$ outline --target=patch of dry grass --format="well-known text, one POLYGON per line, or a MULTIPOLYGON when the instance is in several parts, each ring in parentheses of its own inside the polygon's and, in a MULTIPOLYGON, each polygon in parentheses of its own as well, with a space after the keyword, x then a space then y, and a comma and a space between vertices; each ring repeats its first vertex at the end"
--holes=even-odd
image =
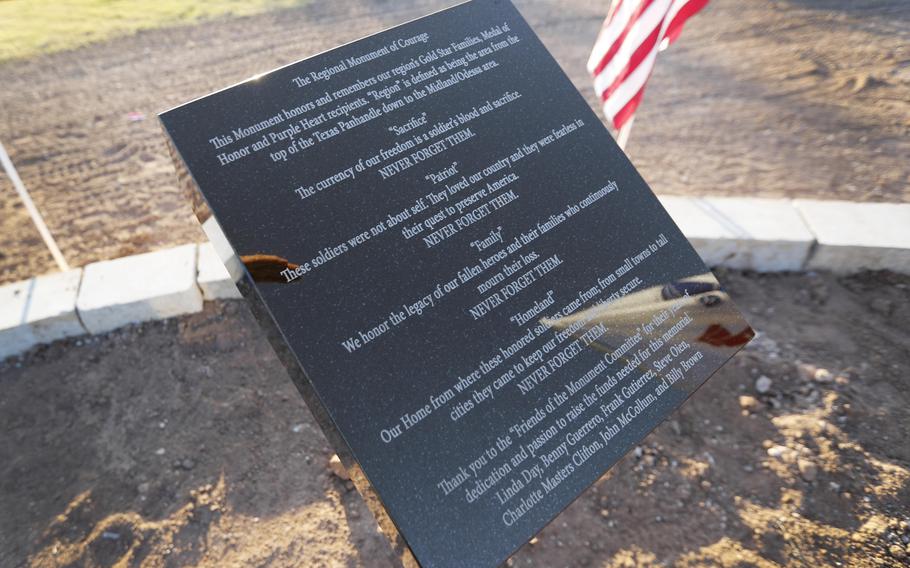
POLYGON ((143 29, 191 23, 207 18, 228 15, 242 16, 305 3, 307 0, 208 0, 200 2, 187 2, 182 0, 0 0, 0 61, 27 57, 37 54, 72 49, 90 43, 130 34, 143 29))

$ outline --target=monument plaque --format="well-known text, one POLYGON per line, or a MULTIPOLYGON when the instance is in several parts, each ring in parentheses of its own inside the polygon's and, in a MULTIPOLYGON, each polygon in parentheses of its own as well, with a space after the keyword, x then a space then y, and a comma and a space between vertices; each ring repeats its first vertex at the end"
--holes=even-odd
POLYGON ((199 220, 222 227, 232 249, 221 247, 225 262, 234 251, 241 260, 237 282, 286 367, 404 561, 425 566, 492 566, 504 561, 648 433, 752 337, 752 331, 623 153, 514 7, 506 0, 474 0, 252 78, 161 114, 182 181, 199 192, 194 199, 199 220))

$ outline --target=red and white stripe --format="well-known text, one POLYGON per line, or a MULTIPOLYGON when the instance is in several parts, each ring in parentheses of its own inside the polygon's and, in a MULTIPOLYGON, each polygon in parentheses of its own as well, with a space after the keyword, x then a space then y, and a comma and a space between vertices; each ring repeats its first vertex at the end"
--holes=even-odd
POLYGON ((653 69, 657 53, 677 39, 686 20, 704 7, 709 0, 613 0, 610 11, 596 42, 588 62, 588 69, 594 79, 594 87, 602 102, 605 116, 619 129, 631 118, 642 99, 645 87, 653 69))

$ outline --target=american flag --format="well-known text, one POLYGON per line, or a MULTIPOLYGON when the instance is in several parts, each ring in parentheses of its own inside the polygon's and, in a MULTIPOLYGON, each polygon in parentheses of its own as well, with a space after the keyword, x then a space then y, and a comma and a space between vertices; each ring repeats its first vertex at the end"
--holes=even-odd
POLYGON ((653 69, 658 51, 664 49, 679 36, 686 20, 704 7, 709 0, 613 0, 608 17, 604 23, 588 62, 588 69, 594 79, 594 87, 603 105, 604 115, 620 130, 634 114, 642 99, 647 81, 653 69))

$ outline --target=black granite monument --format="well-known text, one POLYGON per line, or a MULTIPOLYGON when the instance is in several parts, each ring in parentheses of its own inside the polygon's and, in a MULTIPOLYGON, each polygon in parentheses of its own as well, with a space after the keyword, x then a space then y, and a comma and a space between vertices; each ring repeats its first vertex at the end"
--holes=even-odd
POLYGON ((241 259, 238 284, 286 367, 405 565, 480 567, 497 565, 527 541, 668 415, 753 336, 750 328, 599 120, 508 0, 474 0, 252 78, 161 114, 182 183, 192 191, 196 213, 207 227, 220 227, 231 246, 220 248, 227 263, 241 259))

